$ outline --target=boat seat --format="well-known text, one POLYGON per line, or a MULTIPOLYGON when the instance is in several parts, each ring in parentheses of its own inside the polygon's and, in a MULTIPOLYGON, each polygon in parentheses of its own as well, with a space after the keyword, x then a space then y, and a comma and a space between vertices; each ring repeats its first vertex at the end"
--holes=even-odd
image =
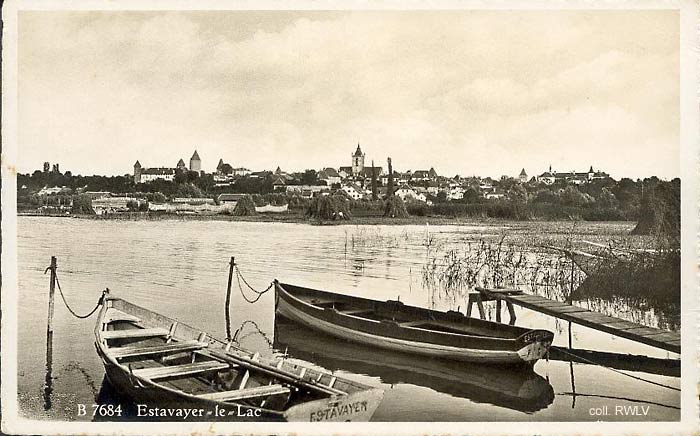
POLYGON ((197 395, 198 398, 216 401, 232 401, 277 395, 286 394, 290 392, 290 388, 280 385, 264 385, 251 388, 203 394, 197 395))
POLYGON ((137 329, 111 330, 101 332, 104 339, 114 339, 137 338, 159 337, 163 337, 168 335, 169 331, 161 328, 142 328, 137 329))
POLYGON ((104 323, 119 322, 119 321, 136 322, 142 321, 137 317, 131 315, 114 308, 109 308, 106 312, 104 319, 104 323))
POLYGON ((133 370, 134 375, 153 380, 171 377, 186 376, 204 373, 205 372, 226 369, 232 367, 229 364, 222 362, 211 360, 179 365, 148 368, 133 370))
POLYGON ((120 358, 140 356, 159 355, 177 353, 196 350, 204 348, 208 346, 208 343, 206 343, 195 341, 184 341, 182 342, 177 342, 161 345, 152 346, 126 347, 120 347, 110 348, 109 352, 113 357, 120 358))

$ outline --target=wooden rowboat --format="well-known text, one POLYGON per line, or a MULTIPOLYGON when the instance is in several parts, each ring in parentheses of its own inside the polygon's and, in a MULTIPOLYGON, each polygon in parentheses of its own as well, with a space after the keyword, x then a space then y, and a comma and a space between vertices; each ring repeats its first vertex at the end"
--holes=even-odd
POLYGON ((95 330, 96 349, 104 364, 107 377, 116 390, 139 405, 139 416, 182 420, 181 414, 184 406, 194 406, 191 418, 210 421, 217 420, 340 421, 368 421, 381 401, 383 391, 281 358, 266 358, 210 336, 206 333, 121 299, 105 295, 95 330))
POLYGON ((280 315, 307 326, 344 339, 391 350, 462 361, 503 364, 532 364, 546 355, 554 336, 552 332, 513 326, 467 317, 456 311, 442 312, 406 305, 398 301, 379 301, 311 289, 275 281, 276 303, 276 312, 280 315))

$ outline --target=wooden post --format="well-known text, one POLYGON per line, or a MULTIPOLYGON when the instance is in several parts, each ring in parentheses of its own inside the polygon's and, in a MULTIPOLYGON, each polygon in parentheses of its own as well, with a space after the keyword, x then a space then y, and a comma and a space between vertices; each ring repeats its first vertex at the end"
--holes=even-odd
POLYGON ((56 277, 57 261, 55 256, 52 256, 49 270, 51 271, 50 280, 48 310, 47 325, 46 348, 45 381, 43 390, 44 408, 45 410, 49 410, 52 406, 51 400, 52 386, 52 353, 53 331, 54 300, 56 281, 56 277))
POLYGON ((480 294, 476 296, 476 301, 480 316, 481 319, 486 319, 485 311, 484 308, 481 296, 480 294))
POLYGON ((515 311, 513 305, 510 301, 506 301, 506 306, 508 310, 510 316, 509 325, 515 325, 516 320, 516 316, 515 311))
POLYGON ((235 266, 235 257, 232 256, 230 262, 229 274, 228 281, 226 298, 225 309, 226 328, 227 338, 230 342, 232 337, 231 334, 230 309, 231 293, 231 288, 233 275, 233 271, 235 266))
POLYGON ((502 310, 501 300, 502 299, 498 298, 496 300, 496 322, 501 322, 501 308, 502 310))
POLYGON ((53 333, 53 326, 54 304, 54 299, 56 279, 56 275, 57 261, 55 256, 51 256, 51 264, 49 268, 51 272, 50 278, 49 297, 48 309, 47 330, 47 335, 53 333))

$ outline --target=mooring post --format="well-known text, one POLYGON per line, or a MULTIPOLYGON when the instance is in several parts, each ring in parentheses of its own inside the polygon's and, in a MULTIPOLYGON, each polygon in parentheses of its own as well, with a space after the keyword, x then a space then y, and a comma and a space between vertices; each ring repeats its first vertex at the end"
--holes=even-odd
POLYGON ((501 315, 502 307, 501 300, 502 299, 498 298, 496 300, 496 322, 501 322, 501 315))
POLYGON ((225 308, 226 329, 227 337, 229 341, 232 339, 231 334, 230 309, 231 295, 231 288, 233 275, 233 271, 235 266, 235 257, 232 256, 230 262, 227 290, 225 308))
POLYGON ((51 263, 49 268, 51 273, 50 276, 49 299, 48 311, 47 328, 47 334, 52 334, 53 330, 54 301, 55 288, 56 280, 56 275, 57 261, 55 256, 51 256, 51 263))
POLYGON ((56 275, 57 261, 55 256, 51 256, 51 263, 49 268, 50 272, 49 300, 48 307, 47 327, 46 346, 45 382, 43 391, 44 407, 45 410, 49 410, 51 406, 52 380, 52 348, 54 303, 54 299, 56 280, 56 275))

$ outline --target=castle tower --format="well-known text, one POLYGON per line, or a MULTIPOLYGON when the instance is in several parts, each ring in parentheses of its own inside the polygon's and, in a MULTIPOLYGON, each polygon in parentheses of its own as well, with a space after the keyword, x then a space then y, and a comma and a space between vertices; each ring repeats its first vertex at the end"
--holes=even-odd
POLYGON ((190 169, 191 171, 200 172, 201 170, 201 161, 199 156, 196 150, 195 149, 194 153, 190 159, 190 169))
POLYGON ((523 183, 527 182, 527 174, 524 168, 523 168, 520 173, 519 176, 519 180, 522 184, 523 183))
POLYGON ((137 160, 134 165, 134 183, 136 184, 141 183, 141 172, 142 168, 140 162, 137 160))
POLYGON ((184 161, 182 160, 184 159, 180 159, 177 164, 176 167, 178 170, 182 171, 186 170, 186 166, 184 161))
POLYGON ((352 171, 353 175, 358 175, 363 171, 364 167, 364 162, 365 154, 361 151, 360 144, 358 143, 356 151, 351 155, 352 159, 352 171))

